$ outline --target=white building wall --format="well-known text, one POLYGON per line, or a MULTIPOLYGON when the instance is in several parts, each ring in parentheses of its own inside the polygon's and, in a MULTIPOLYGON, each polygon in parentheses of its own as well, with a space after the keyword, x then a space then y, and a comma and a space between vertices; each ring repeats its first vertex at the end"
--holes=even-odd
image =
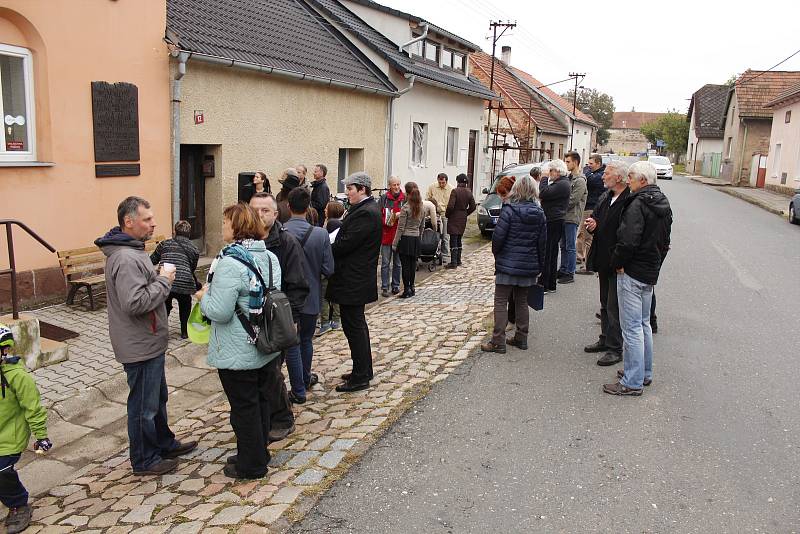
POLYGON ((774 109, 769 148, 769 154, 767 166, 766 184, 791 188, 800 188, 800 101, 774 109), (785 123, 787 110, 791 112, 790 123, 785 123), (785 183, 782 183, 782 173, 786 173, 785 183), (782 145, 779 151, 777 145, 782 145))
POLYGON ((581 156, 581 161, 582 165, 586 163, 589 157, 592 153, 592 146, 593 132, 594 128, 589 125, 576 120, 574 125, 573 150, 577 151, 581 156))
POLYGON ((412 39, 411 29, 409 25, 409 21, 367 6, 362 5, 348 0, 342 0, 341 3, 347 8, 375 29, 397 44, 403 44, 412 39))
POLYGON ((692 115, 688 117, 690 126, 686 150, 686 169, 689 173, 696 174, 700 173, 702 165, 702 158, 698 159, 698 154, 703 154, 699 150, 699 140, 696 135, 694 124, 694 108, 692 115))

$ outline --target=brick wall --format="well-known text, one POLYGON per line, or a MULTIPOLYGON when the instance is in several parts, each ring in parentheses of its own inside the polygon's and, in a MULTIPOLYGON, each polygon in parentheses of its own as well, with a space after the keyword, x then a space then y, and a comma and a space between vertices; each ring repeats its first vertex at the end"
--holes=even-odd
MULTIPOLYGON (((17 272, 17 279, 18 295, 21 309, 30 309, 38 305, 55 302, 63 302, 66 297, 66 286, 64 277, 60 268, 55 267, 17 272)), ((0 277, 0 311, 4 312, 12 310, 11 299, 11 279, 9 275, 0 277)))
POLYGON ((739 185, 749 185, 751 168, 753 156, 756 154, 768 155, 769 151, 771 128, 771 119, 765 120, 745 119, 746 133, 745 143, 742 151, 740 155, 741 161, 741 165, 739 169, 738 180, 739 185))

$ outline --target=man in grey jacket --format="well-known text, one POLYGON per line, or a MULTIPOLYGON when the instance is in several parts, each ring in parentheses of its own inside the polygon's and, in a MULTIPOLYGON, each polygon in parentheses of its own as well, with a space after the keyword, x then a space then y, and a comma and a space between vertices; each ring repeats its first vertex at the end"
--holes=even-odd
POLYGON ((565 219, 563 236, 560 243, 561 253, 561 263, 556 281, 561 284, 573 282, 576 269, 576 247, 578 226, 583 222, 583 212, 587 199, 587 186, 585 177, 581 173, 580 163, 581 159, 579 152, 569 151, 564 158, 569 174, 571 193, 565 219))
POLYGON ((145 251, 145 242, 152 237, 155 227, 154 217, 148 201, 138 197, 128 197, 119 204, 117 211, 118 225, 94 242, 106 256, 105 272, 107 292, 109 333, 116 360, 122 364, 126 373, 129 390, 127 405, 131 465, 135 475, 160 475, 175 469, 178 463, 177 457, 194 449, 198 444, 194 441, 183 443, 176 440, 168 425, 166 405, 168 395, 164 368, 165 354, 168 342, 168 327, 165 303, 175 276, 174 266, 162 265, 155 271, 149 255, 145 251))

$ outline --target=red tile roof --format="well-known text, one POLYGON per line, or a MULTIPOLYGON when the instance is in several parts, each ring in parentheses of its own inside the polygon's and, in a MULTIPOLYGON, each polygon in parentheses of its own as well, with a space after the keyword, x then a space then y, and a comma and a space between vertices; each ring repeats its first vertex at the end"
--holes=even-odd
POLYGON ((772 118, 773 109, 765 107, 778 96, 800 82, 800 71, 759 71, 747 69, 735 82, 735 89, 738 106, 739 116, 747 118, 772 118))
MULTIPOLYGON (((567 100, 548 87, 540 87, 544 84, 528 73, 517 68, 511 67, 511 71, 543 94, 565 113, 572 115, 573 103, 567 100)), ((575 113, 577 120, 599 127, 599 124, 589 115, 584 113, 577 108, 575 113)))
MULTIPOLYGON (((495 57, 494 82, 494 91, 500 93, 503 98, 503 105, 512 108, 524 108, 522 109, 510 109, 506 111, 518 137, 525 134, 528 120, 532 120, 535 125, 541 130, 562 135, 569 135, 566 127, 561 123, 543 106, 534 98, 532 98, 528 88, 510 73, 507 66, 495 57)), ((471 73, 481 81, 485 86, 489 87, 492 57, 482 51, 469 55, 472 67, 471 73)))
POLYGON ((642 125, 643 125, 654 121, 666 113, 638 112, 633 111, 631 112, 614 112, 611 129, 640 129, 642 125))
POLYGON ((797 84, 778 94, 774 99, 767 103, 767 107, 771 108, 775 108, 790 104, 800 99, 800 84, 797 84))

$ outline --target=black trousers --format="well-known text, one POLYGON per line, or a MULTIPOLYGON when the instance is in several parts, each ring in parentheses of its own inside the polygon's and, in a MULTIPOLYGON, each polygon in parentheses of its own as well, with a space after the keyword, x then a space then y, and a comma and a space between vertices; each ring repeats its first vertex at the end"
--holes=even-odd
POLYGON ((373 378, 372 358, 368 326, 365 317, 365 305, 350 305, 340 304, 340 312, 343 332, 347 338, 353 364, 351 382, 366 382, 373 378))
POLYGON ((656 296, 654 290, 653 292, 651 304, 650 317, 651 327, 653 323, 657 324, 656 305, 656 296))
POLYGON ((270 424, 270 412, 268 402, 268 365, 259 369, 249 370, 234 370, 218 369, 219 376, 230 405, 230 421, 237 440, 237 457, 236 470, 241 475, 252 477, 261 477, 266 474, 270 456, 267 449, 270 424))
POLYGON ((547 235, 544 267, 542 271, 542 284, 546 290, 556 290, 556 284, 558 264, 559 243, 563 235, 564 229, 563 219, 558 221, 547 222, 547 235))
POLYGON ((178 300, 181 335, 186 336, 187 332, 187 325, 192 306, 192 295, 184 294, 170 293, 165 303, 166 310, 168 317, 172 309, 172 298, 178 300))
POLYGON ((604 344, 608 347, 608 351, 622 354, 622 335, 620 323, 616 277, 616 273, 600 272, 599 275, 600 295, 601 313, 601 329, 600 342, 604 344))
POLYGON ((417 261, 417 257, 411 255, 399 254, 402 268, 402 278, 404 289, 409 290, 414 286, 415 280, 417 261))
POLYGON ((282 367, 284 359, 284 355, 283 354, 266 365, 268 405, 270 409, 270 426, 267 430, 268 433, 270 428, 281 429, 289 429, 294 423, 294 417, 291 403, 289 399, 284 377, 282 373, 282 367))
POLYGON ((461 254, 463 247, 463 234, 449 234, 450 241, 449 246, 450 244, 451 263, 458 265, 461 265, 461 254))

